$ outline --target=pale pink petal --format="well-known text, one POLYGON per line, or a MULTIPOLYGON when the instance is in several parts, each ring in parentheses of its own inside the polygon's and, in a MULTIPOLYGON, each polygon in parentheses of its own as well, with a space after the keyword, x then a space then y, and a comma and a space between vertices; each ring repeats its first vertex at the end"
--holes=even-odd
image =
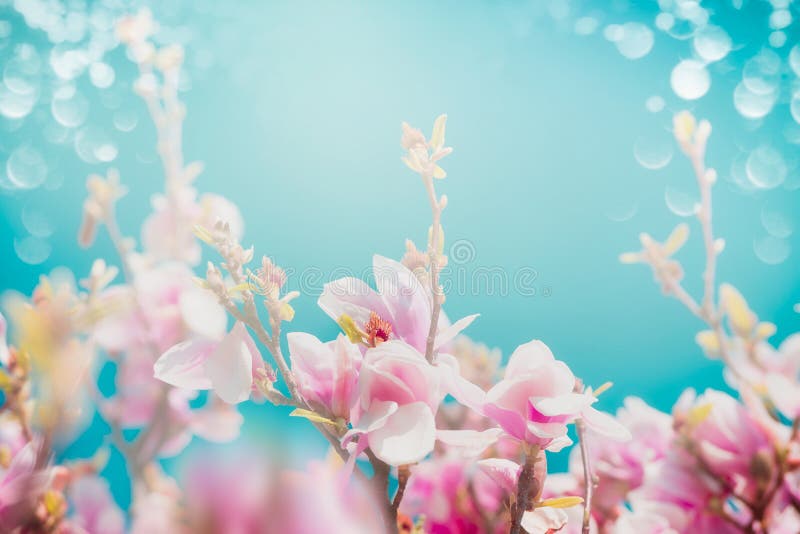
POLYGON ((561 509, 548 507, 541 507, 531 511, 526 511, 523 516, 521 524, 523 528, 529 534, 547 534, 551 531, 558 531, 567 523, 568 517, 565 511, 561 509))
POLYGON ((206 373, 205 364, 211 354, 217 347, 217 342, 203 339, 204 340, 192 340, 177 344, 165 352, 156 362, 153 367, 155 378, 173 386, 193 390, 205 390, 213 387, 206 373))
POLYGON ((205 370, 214 390, 221 399, 230 404, 242 402, 250 397, 253 381, 252 371, 253 363, 253 355, 250 347, 246 340, 249 336, 244 325, 238 321, 233 329, 221 341, 205 362, 205 370))
POLYGON ((432 452, 434 447, 436 430, 434 416, 427 404, 418 402, 399 407, 396 412, 389 416, 383 425, 368 434, 370 448, 377 457, 388 464, 394 466, 416 463, 432 452))
POLYGON ((434 348, 438 350, 441 347, 452 340, 472 323, 480 314, 473 314, 460 319, 451 325, 443 329, 438 330, 436 337, 434 348))
POLYGON ((240 430, 244 420, 242 415, 233 407, 222 407, 220 406, 193 411, 190 427, 194 434, 208 441, 219 443, 223 443, 233 441, 239 436, 240 430))
POLYGON ((437 355, 437 366, 441 372, 441 383, 445 393, 449 394, 461 404, 477 412, 482 414, 486 397, 486 393, 479 387, 461 376, 458 360, 450 354, 441 353, 437 355))
POLYGON ((512 460, 496 458, 490 458, 476 462, 479 469, 485 473, 506 492, 510 494, 516 491, 521 466, 512 460))
POLYGON ((571 393, 573 392, 555 397, 532 397, 530 401, 537 411, 544 415, 549 416, 578 414, 584 409, 590 406, 596 400, 593 396, 582 393, 571 393))
POLYGON ((548 347, 541 340, 533 340, 525 344, 521 345, 512 353, 505 371, 505 378, 513 378, 523 374, 527 374, 538 367, 556 360, 548 347))
POLYGON ((431 300, 429 292, 423 287, 414 273, 400 263, 376 254, 373 258, 373 272, 377 288, 391 319, 394 334, 414 346, 417 350, 424 351, 431 319, 431 300))
POLYGON ((219 303, 216 297, 209 291, 196 287, 182 292, 179 299, 179 304, 181 315, 186 326, 192 332, 206 338, 218 340, 224 336, 227 328, 227 314, 225 310, 219 303))
POLYGON ((790 419, 795 419, 800 413, 800 387, 793 381, 779 374, 771 373, 766 376, 765 381, 766 390, 769 397, 781 413, 790 419))
POLYGON ((318 306, 337 322, 342 315, 348 315, 361 327, 369 320, 371 311, 388 320, 390 316, 380 296, 362 280, 351 277, 347 277, 325 284, 322 294, 318 300, 318 306))
POLYGON ((581 416, 588 428, 601 435, 617 441, 629 441, 632 437, 630 431, 613 417, 592 407, 588 407, 581 412, 581 416))

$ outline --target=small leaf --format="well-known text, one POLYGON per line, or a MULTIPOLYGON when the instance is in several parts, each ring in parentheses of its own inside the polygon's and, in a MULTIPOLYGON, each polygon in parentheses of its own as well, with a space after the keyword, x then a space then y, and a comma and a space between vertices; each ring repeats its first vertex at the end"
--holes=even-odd
POLYGON ((535 505, 538 507, 566 508, 578 505, 584 502, 583 498, 576 496, 564 496, 566 497, 561 497, 543 500, 535 505))
POLYGON ((290 416, 297 417, 302 417, 314 422, 322 423, 331 425, 335 426, 338 424, 336 422, 328 418, 322 416, 312 411, 300 408, 296 408, 295 410, 290 413, 290 416))

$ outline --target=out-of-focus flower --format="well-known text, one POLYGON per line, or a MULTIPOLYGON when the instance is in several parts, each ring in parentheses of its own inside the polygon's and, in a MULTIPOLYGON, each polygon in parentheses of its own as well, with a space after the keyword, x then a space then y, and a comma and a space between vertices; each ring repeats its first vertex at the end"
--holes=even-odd
POLYGON ((741 532, 740 528, 730 523, 722 514, 746 524, 741 517, 744 513, 719 497, 723 492, 722 486, 711 477, 705 474, 689 459, 683 450, 671 450, 666 457, 650 466, 647 481, 644 485, 630 494, 631 505, 634 513, 645 515, 661 517, 667 521, 669 526, 664 532, 670 532, 669 528, 679 532, 696 532, 720 534, 732 534, 741 532))
POLYGON ((16 453, 7 468, 0 468, 0 530, 7 532, 13 532, 28 515, 32 513, 35 501, 42 495, 50 483, 52 474, 49 469, 36 470, 37 444, 31 442, 16 453))
POLYGON ((129 46, 134 46, 144 41, 153 34, 156 28, 151 12, 147 7, 139 10, 136 14, 125 17, 119 20, 116 27, 117 38, 123 43, 129 46))
POLYGON ((687 241, 689 233, 688 225, 682 223, 673 230, 664 243, 657 242, 648 233, 641 233, 640 238, 643 249, 638 252, 623 253, 620 257, 621 263, 635 263, 640 262, 649 264, 653 269, 657 279, 663 283, 667 280, 680 281, 683 277, 683 270, 679 263, 671 258, 687 241))
POLYGON ((86 185, 89 195, 84 202, 82 224, 79 233, 79 243, 86 248, 94 241, 98 224, 106 222, 113 214, 116 202, 127 193, 127 188, 121 185, 119 175, 116 169, 109 169, 105 178, 99 175, 93 174, 88 177, 86 185))
POLYGON ((676 405, 673 415, 677 432, 689 440, 687 446, 696 459, 700 467, 719 479, 727 482, 737 495, 751 499, 771 483, 777 474, 776 456, 774 450, 780 429, 725 393, 709 389, 697 398, 691 389, 683 395, 676 405))
MULTIPOLYGON (((617 413, 617 420, 630 431, 633 436, 631 440, 623 442, 608 439, 591 431, 587 432, 588 447, 593 474, 598 478, 593 501, 593 515, 599 524, 604 525, 615 520, 624 510, 623 504, 629 492, 639 487, 644 483, 648 466, 665 457, 672 443, 673 436, 672 419, 669 415, 654 409, 638 398, 628 397, 617 413)), ((583 468, 580 452, 577 448, 572 451, 570 458, 570 473, 583 485, 583 468)))
MULTIPOLYGON (((367 343, 369 339, 368 325, 385 324, 386 339, 400 339, 424 353, 431 321, 432 307, 430 293, 410 270, 400 263, 376 254, 373 258, 373 271, 377 292, 361 280, 351 277, 336 280, 325 285, 318 304, 328 315, 339 323, 352 340, 367 343)), ((453 339, 475 319, 474 314, 448 326, 445 319, 440 321, 435 345, 438 349, 453 339)))
POLYGON ((125 532, 125 517, 122 511, 113 500, 109 490, 108 482, 96 476, 84 476, 70 483, 68 495, 75 511, 69 520, 68 532, 79 532, 89 534, 121 534, 125 532))
POLYGON ((427 141, 421 131, 403 122, 402 129, 401 146, 408 152, 403 158, 404 163, 412 170, 424 176, 441 179, 446 177, 446 172, 436 163, 441 159, 452 152, 452 148, 444 146, 447 115, 440 115, 435 121, 430 141, 427 141))
POLYGON ((341 335, 334 341, 325 344, 312 335, 295 331, 287 336, 293 373, 302 397, 314 405, 320 407, 333 418, 348 421, 358 393, 357 388, 358 372, 361 364, 362 356, 357 346, 349 342, 345 336, 341 335))
POLYGON ((163 351, 182 340, 198 337, 214 339, 220 339, 226 331, 227 314, 214 296, 193 284, 191 271, 184 265, 171 262, 151 268, 144 267, 135 271, 136 306, 131 290, 111 287, 103 295, 118 302, 127 301, 127 305, 99 322, 94 329, 93 336, 96 342, 107 351, 116 353, 154 344, 158 350, 163 351))
POLYGON ((184 492, 184 514, 187 524, 187 532, 213 532, 239 534, 252 534, 270 532, 274 522, 269 503, 276 498, 275 477, 263 456, 252 449, 234 450, 234 455, 221 456, 206 452, 190 457, 180 481, 184 492))
POLYGON ((333 534, 385 534, 389 531, 386 526, 382 511, 383 507, 378 498, 357 480, 352 480, 345 484, 340 462, 329 460, 323 463, 311 463, 304 472, 284 472, 278 482, 280 489, 272 500, 269 510, 269 531, 297 534, 316 534, 322 532, 333 534))
MULTIPOLYGON (((484 469, 475 469, 473 465, 474 459, 465 460, 456 458, 438 457, 412 467, 410 479, 399 511, 412 518, 424 518, 424 532, 451 534, 466 532, 485 532, 489 534, 508 531, 507 523, 503 509, 504 500, 508 498, 510 492, 498 485, 484 469), (492 524, 484 525, 484 518, 497 518, 492 524), (487 526, 492 530, 486 531, 487 526)), ((507 461, 518 469, 519 465, 507 461)))
POLYGON ((176 387, 192 390, 206 390, 211 389, 223 400, 231 404, 239 403, 249 398, 253 387, 254 376, 258 374, 258 368, 263 365, 260 354, 245 326, 238 321, 231 331, 220 341, 209 339, 199 339, 179 343, 164 353, 155 364, 154 369, 156 378, 176 387))
POLYGON ((600 412, 591 406, 597 400, 589 389, 583 393, 574 392, 576 379, 565 363, 556 360, 549 348, 540 341, 534 340, 517 348, 512 355, 506 368, 504 378, 487 393, 484 413, 495 421, 512 437, 556 452, 572 442, 567 436, 567 424, 579 418, 583 419, 588 427, 601 434, 623 440, 630 437, 629 432, 609 415, 600 412))

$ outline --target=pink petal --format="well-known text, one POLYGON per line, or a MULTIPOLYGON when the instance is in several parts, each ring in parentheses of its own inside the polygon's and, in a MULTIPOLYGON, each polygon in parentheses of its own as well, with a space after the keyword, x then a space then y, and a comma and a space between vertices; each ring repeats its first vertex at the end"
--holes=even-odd
POLYGON ((581 416, 588 428, 601 435, 617 441, 629 441, 632 437, 630 431, 613 417, 592 407, 588 407, 581 412, 581 416))
POLYGON ((253 382, 252 369, 254 356, 247 340, 249 336, 244 325, 238 321, 231 332, 226 335, 207 359, 205 363, 205 371, 212 384, 214 390, 221 399, 230 404, 238 403, 248 399, 250 395, 253 382))
POLYGON ((521 466, 513 461, 507 459, 489 458, 477 462, 478 467, 485 473, 506 492, 510 494, 516 491, 521 466))
POLYGON ((564 527, 567 522, 568 517, 564 510, 550 507, 541 507, 531 511, 525 511, 521 524, 528 534, 546 534, 551 531, 556 531, 564 527))
POLYGON ((431 319, 431 301, 429 293, 421 284, 415 275, 401 263, 376 254, 373 258, 373 271, 378 291, 389 314, 385 319, 391 320, 394 334, 414 346, 417 350, 424 351, 431 319))
POLYGON ((442 330, 439 330, 436 335, 435 345, 434 349, 438 349, 452 340, 472 323, 480 314, 474 314, 465 317, 459 320, 442 330))
POLYGON ((554 356, 548 347, 541 340, 533 340, 525 344, 519 346, 512 354, 507 365, 505 373, 505 378, 513 378, 520 375, 529 373, 537 367, 555 360, 554 356))
POLYGON ((209 389, 213 386, 206 374, 205 364, 211 354, 217 347, 217 341, 205 340, 192 340, 177 344, 165 352, 156 362, 153 367, 155 378, 173 386, 193 390, 204 390, 209 389))
POLYGON ((188 329, 195 334, 211 339, 221 339, 225 334, 227 327, 227 313, 211 292, 200 288, 191 288, 181 293, 179 300, 179 306, 182 318, 188 329))
POLYGON ((235 440, 239 435, 241 426, 244 420, 243 417, 235 408, 218 406, 194 411, 192 415, 192 420, 190 427, 193 433, 202 438, 212 442, 223 443, 235 440))
POLYGON ((531 404, 535 407, 537 411, 546 416, 568 415, 577 414, 597 400, 593 396, 581 393, 568 393, 556 397, 534 398, 530 399, 531 404))
POLYGON ((396 412, 389 416, 384 425, 370 432, 368 436, 370 448, 377 457, 388 464, 394 466, 416 463, 432 452, 434 447, 436 431, 434 417, 428 405, 422 402, 418 402, 399 407, 396 412))
POLYGON ((481 414, 483 413, 483 408, 487 394, 479 387, 461 376, 459 363, 455 357, 449 354, 441 353, 437 357, 437 366, 441 372, 441 382, 444 392, 452 396, 461 404, 481 414))
POLYGON ((374 312, 388 321, 390 316, 380 296, 362 280, 351 277, 347 277, 325 284, 322 294, 318 300, 319 307, 337 322, 342 315, 348 315, 355 321, 357 325, 362 326, 369 320, 370 312, 374 312))

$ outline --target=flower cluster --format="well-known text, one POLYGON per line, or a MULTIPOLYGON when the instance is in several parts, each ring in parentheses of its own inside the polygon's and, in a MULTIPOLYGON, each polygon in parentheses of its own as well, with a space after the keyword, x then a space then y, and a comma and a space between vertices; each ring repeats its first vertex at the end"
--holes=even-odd
POLYGON ((675 138, 693 165, 701 195, 697 212, 706 252, 703 298, 697 302, 682 286, 684 270, 675 255, 690 236, 687 225, 680 225, 663 244, 643 233, 641 251, 622 255, 622 261, 649 264, 659 285, 705 324, 696 341, 708 356, 723 360, 735 397, 723 391, 685 392, 667 415, 631 397, 614 417, 595 408, 608 383, 591 388, 537 338, 518 346, 503 365, 501 355, 463 335, 477 314, 452 321, 445 312, 441 272, 446 263, 442 217, 448 202, 435 188, 447 175, 440 164, 453 150, 445 146, 446 116, 436 118, 430 140, 419 130, 402 123, 403 162, 422 179, 432 218, 423 250, 408 240, 401 261, 375 255, 372 260, 374 287, 355 277, 327 283, 317 303, 342 332, 330 340, 303 331, 283 332, 295 316, 287 273, 270 258, 242 245, 243 225, 237 208, 221 196, 198 193, 194 186, 203 166, 184 162, 181 146, 184 109, 178 97, 178 80, 183 54, 179 46, 157 47, 150 39, 156 27, 147 10, 119 22, 117 35, 140 70, 135 89, 147 103, 156 128, 166 184, 141 227, 141 247, 118 228, 114 209, 127 192, 117 171, 89 177, 79 243, 88 248, 103 228, 118 253, 119 269, 98 258, 79 287, 57 277, 43 278, 29 299, 18 298, 9 308, 14 343, 8 344, 5 318, 0 315, 0 530, 11 532, 112 533, 211 532, 518 533, 791 533, 800 527, 800 340, 791 336, 777 350, 767 343, 776 326, 759 320, 742 295, 730 285, 715 286, 716 261, 724 246, 712 233, 711 190, 717 175, 703 164, 711 127, 684 112, 675 117, 675 138), (305 472, 281 471, 255 451, 239 452, 235 461, 217 465, 200 456, 177 481, 165 472, 159 460, 179 454, 194 437, 216 442, 234 441, 244 420, 236 405, 249 400, 287 407, 314 427, 330 446, 327 460, 310 464, 305 472), (89 459, 58 464, 59 447, 80 430, 95 410, 110 428, 108 438, 89 459), (100 474, 112 449, 123 455, 131 478, 133 499, 128 518, 114 501, 100 474), (548 475, 548 456, 573 444, 569 473, 548 475), (207 263, 204 277, 195 275, 205 242, 220 259, 207 263), (100 391, 97 377, 107 367, 114 371, 113 391, 100 391))

